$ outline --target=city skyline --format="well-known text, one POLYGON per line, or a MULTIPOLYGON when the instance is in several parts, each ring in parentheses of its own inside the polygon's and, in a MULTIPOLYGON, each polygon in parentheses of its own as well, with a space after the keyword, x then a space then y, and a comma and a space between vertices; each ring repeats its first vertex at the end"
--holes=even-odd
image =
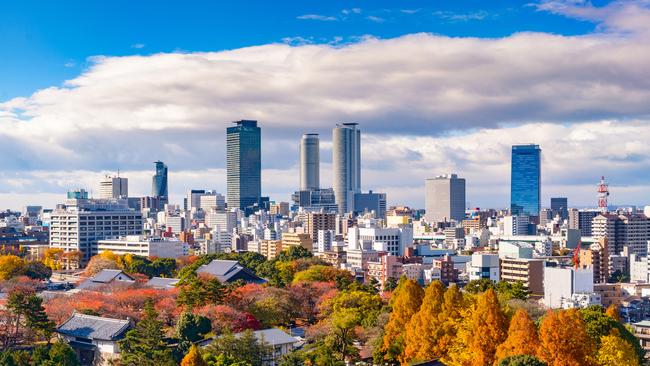
MULTIPOLYGON (((604 174, 612 186, 611 205, 644 204, 650 184, 650 150, 645 143, 650 134, 647 118, 649 88, 636 81, 649 78, 643 66, 650 58, 649 35, 650 12, 644 3, 609 2, 594 5, 555 1, 546 1, 521 7, 481 9, 477 4, 436 12, 415 1, 412 7, 386 11, 380 23, 380 7, 367 3, 354 12, 342 6, 296 9, 281 28, 288 39, 281 37, 172 47, 147 40, 133 41, 120 52, 109 42, 105 48, 74 49, 76 65, 42 79, 25 78, 26 90, 6 75, 0 94, 0 121, 3 144, 0 156, 0 204, 13 210, 32 203, 52 207, 69 189, 83 187, 96 194, 100 177, 118 171, 129 179, 129 191, 134 195, 146 195, 151 185, 150 161, 160 160, 170 165, 169 194, 172 202, 179 202, 190 188, 204 188, 226 193, 224 128, 231 120, 257 119, 264 128, 262 195, 285 202, 299 184, 298 142, 303 133, 320 133, 321 187, 331 187, 331 127, 340 122, 358 122, 363 130, 361 191, 387 192, 389 203, 424 207, 424 179, 453 171, 467 179, 467 201, 472 207, 509 207, 509 157, 511 145, 532 142, 543 147, 542 203, 554 196, 566 196, 575 206, 594 206, 597 179, 604 174), (334 29, 340 29, 342 40, 332 45, 334 29), (403 80, 395 63, 410 71, 403 80), (344 72, 355 64, 363 66, 356 73, 344 72), (490 32, 485 29, 498 22, 505 24, 490 32), (528 23, 516 23, 515 16, 524 16, 528 23), (273 80, 286 80, 287 85, 277 85, 273 80), (624 16, 634 12, 635 22, 624 16)), ((2 73, 21 69, 15 58, 25 50, 18 46, 2 73)), ((21 31, 20 18, 13 28, 0 32, 21 31)), ((43 25, 32 32, 43 32, 43 25)))

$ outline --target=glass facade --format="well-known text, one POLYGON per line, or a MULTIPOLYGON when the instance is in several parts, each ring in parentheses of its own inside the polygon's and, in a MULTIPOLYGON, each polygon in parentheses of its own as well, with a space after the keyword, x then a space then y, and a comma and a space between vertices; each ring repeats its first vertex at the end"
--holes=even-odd
POLYGON ((511 174, 511 211, 513 215, 539 216, 541 197, 541 150, 538 145, 516 145, 512 147, 511 174))
POLYGON ((227 200, 229 209, 236 207, 243 210, 260 203, 261 195, 261 130, 257 125, 257 121, 249 120, 235 121, 236 126, 227 128, 227 200))
POLYGON ((167 199, 168 197, 168 169, 166 165, 161 161, 157 161, 155 164, 155 174, 152 179, 152 196, 167 199))

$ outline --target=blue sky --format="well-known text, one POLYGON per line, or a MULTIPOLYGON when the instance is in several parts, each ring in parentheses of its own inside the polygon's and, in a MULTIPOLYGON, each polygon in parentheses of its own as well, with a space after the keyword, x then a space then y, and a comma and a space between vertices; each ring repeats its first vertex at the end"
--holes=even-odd
POLYGON ((20 208, 24 204, 60 204, 66 190, 80 187, 96 192, 101 176, 118 171, 128 178, 131 195, 149 195, 154 160, 163 160, 170 168, 170 196, 177 203, 189 189, 214 189, 225 193, 225 128, 235 119, 257 119, 262 129, 263 194, 285 202, 298 184, 298 142, 302 133, 321 133, 321 185, 331 185, 331 129, 338 122, 358 122, 362 131, 362 189, 387 192, 389 203, 423 207, 423 182, 428 177, 454 172, 467 179, 467 196, 472 206, 508 207, 510 147, 519 143, 538 143, 542 149, 543 206, 551 196, 568 196, 570 205, 595 206, 595 186, 603 174, 610 183, 612 204, 647 204, 650 190, 650 14, 650 0, 602 1, 571 0, 507 1, 296 1, 292 2, 144 1, 0 1, 0 207, 20 208))
POLYGON ((0 100, 28 94, 42 88, 60 84, 65 80, 73 78, 88 66, 87 58, 98 55, 115 56, 180 51, 215 51, 285 41, 298 37, 318 43, 332 42, 340 37, 344 43, 368 34, 382 38, 391 38, 411 33, 428 32, 458 37, 502 37, 524 31, 546 32, 565 35, 583 34, 594 30, 594 23, 540 11, 528 1, 369 1, 342 2, 338 1, 212 1, 126 0, 94 1, 80 0, 46 1, 23 0, 0 2, 0 100))

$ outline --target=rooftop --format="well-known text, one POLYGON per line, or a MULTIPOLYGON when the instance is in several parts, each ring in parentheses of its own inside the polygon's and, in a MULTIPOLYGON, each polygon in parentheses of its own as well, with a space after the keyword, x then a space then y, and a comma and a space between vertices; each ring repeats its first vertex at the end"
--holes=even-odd
POLYGON ((58 333, 69 336, 86 338, 100 340, 115 340, 121 337, 129 329, 131 324, 130 320, 115 319, 89 315, 78 313, 74 313, 69 319, 57 328, 58 333))

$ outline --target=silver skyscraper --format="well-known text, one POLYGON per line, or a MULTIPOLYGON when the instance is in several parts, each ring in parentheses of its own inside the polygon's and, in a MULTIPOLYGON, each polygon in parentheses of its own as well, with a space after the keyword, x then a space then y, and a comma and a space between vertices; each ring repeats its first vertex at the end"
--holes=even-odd
POLYGON ((333 130, 333 186, 336 202, 339 207, 339 212, 344 213, 354 210, 354 194, 360 191, 360 181, 361 177, 360 162, 361 157, 360 148, 360 131, 357 123, 343 123, 336 126, 333 130))
POLYGON ((314 133, 307 133, 302 136, 300 147, 300 190, 314 190, 320 188, 319 173, 319 165, 320 161, 319 152, 319 135, 314 133))

